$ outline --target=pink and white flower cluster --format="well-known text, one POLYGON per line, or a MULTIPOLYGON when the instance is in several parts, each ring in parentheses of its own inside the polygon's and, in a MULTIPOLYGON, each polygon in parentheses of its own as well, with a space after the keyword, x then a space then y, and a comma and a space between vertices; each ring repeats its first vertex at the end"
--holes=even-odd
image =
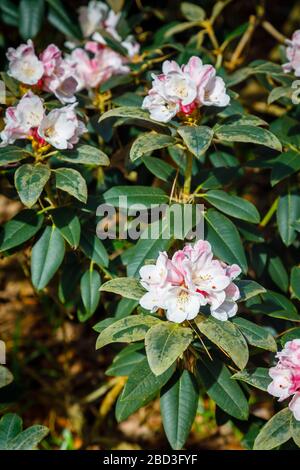
POLYGON ((175 61, 165 61, 162 66, 162 74, 158 75, 152 74, 153 80, 152 87, 143 102, 143 109, 149 110, 151 118, 157 121, 164 122, 168 122, 179 113, 187 115, 191 114, 194 110, 202 106, 211 106, 224 107, 228 105, 230 101, 230 97, 226 92, 225 84, 222 78, 216 75, 216 69, 211 65, 204 65, 199 57, 194 56, 190 58, 187 64, 180 67, 175 61))
POLYGON ((288 61, 288 62, 282 65, 283 69, 286 73, 294 71, 296 77, 300 76, 300 30, 296 30, 293 34, 293 35, 291 40, 287 39, 286 42, 287 46, 286 50, 286 54, 288 61))
POLYGON ((279 352, 275 355, 278 360, 276 366, 271 368, 269 372, 270 377, 273 379, 271 383, 268 387, 268 392, 272 395, 279 398, 280 402, 292 396, 289 406, 296 420, 300 421, 300 339, 294 339, 293 341, 288 341, 282 351, 279 352))
POLYGON ((87 131, 84 125, 77 117, 75 110, 77 103, 70 104, 60 108, 51 110, 47 115, 45 111, 42 99, 36 95, 29 91, 19 102, 16 106, 7 108, 4 120, 5 126, 0 135, 2 141, 0 147, 4 147, 15 142, 17 139, 28 139, 32 140, 40 147, 49 144, 55 148, 60 149, 70 149, 78 142, 80 135, 87 131))
POLYGON ((207 241, 200 240, 193 245, 186 245, 183 250, 176 251, 170 260, 166 252, 160 252, 156 263, 143 266, 140 270, 141 284, 147 291, 140 300, 140 305, 153 313, 160 308, 165 310, 167 319, 173 322, 180 323, 186 320, 192 320, 197 316, 202 306, 208 305, 212 316, 219 320, 224 321, 236 315, 238 309, 236 301, 241 297, 237 285, 232 282, 242 271, 238 265, 228 265, 221 261, 214 259, 211 246, 207 241))
POLYGON ((62 103, 73 103, 76 99, 74 95, 77 87, 77 82, 72 68, 64 58, 63 60, 62 53, 54 44, 50 44, 39 56, 36 55, 33 43, 30 39, 26 44, 22 44, 16 48, 9 48, 7 52, 7 56, 9 63, 8 70, 8 74, 15 79, 26 85, 35 86, 44 91, 53 93, 62 103))
POLYGON ((111 9, 104 2, 92 0, 88 4, 87 6, 83 6, 79 8, 79 21, 83 34, 85 38, 90 38, 94 41, 105 46, 107 44, 101 32, 106 31, 110 36, 121 44, 127 51, 128 57, 132 58, 134 55, 138 54, 140 47, 137 41, 130 35, 123 41, 117 30, 117 27, 121 17, 121 13, 116 13, 111 9))

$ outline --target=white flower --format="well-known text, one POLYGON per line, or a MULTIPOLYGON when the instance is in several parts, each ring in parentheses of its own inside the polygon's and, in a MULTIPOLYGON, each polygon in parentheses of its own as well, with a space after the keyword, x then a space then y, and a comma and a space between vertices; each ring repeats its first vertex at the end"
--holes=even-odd
POLYGON ((293 414, 295 419, 298 421, 300 421, 300 392, 299 392, 294 395, 289 404, 289 407, 293 414))
POLYGON ((116 30, 116 27, 119 21, 120 17, 120 13, 117 14, 104 3, 99 1, 93 0, 89 2, 88 6, 83 6, 79 8, 79 21, 84 37, 89 37, 99 29, 104 29, 108 31, 115 39, 119 40, 120 38, 116 30))
POLYGON ((44 115, 43 101, 31 92, 29 92, 25 95, 24 95, 16 107, 7 107, 5 119, 4 117, 5 126, 3 130, 0 134, 2 141, 0 146, 3 147, 9 144, 13 144, 17 139, 26 139, 30 135, 31 129, 38 127, 44 115))
POLYGON ((42 77, 44 72, 44 67, 42 62, 38 58, 35 53, 33 43, 31 40, 27 40, 27 44, 21 44, 17 49, 9 48, 6 54, 9 62, 8 74, 12 77, 21 82, 25 84, 32 85, 36 84, 42 77))
POLYGON ((216 76, 216 71, 212 65, 203 65, 201 60, 197 57, 193 56, 186 65, 181 67, 174 61, 164 61, 162 68, 162 74, 157 76, 153 75, 152 87, 143 102, 142 107, 150 112, 150 116, 155 120, 163 122, 167 122, 180 112, 187 115, 191 114, 195 109, 204 106, 214 106, 223 107, 229 105, 230 97, 226 93, 225 83, 221 77, 216 76))
POLYGON ((237 265, 229 266, 213 258, 211 247, 208 242, 201 240, 193 245, 188 245, 182 250, 176 251, 170 260, 166 252, 160 253, 155 264, 143 266, 140 271, 141 284, 147 291, 140 301, 141 306, 154 312, 160 308, 165 310, 168 320, 179 323, 185 320, 191 320, 197 316, 202 306, 209 305, 212 315, 222 320, 226 320, 237 313, 236 302, 240 296, 238 288, 232 281, 241 271, 237 265))
POLYGON ((57 149, 62 149, 73 148, 73 145, 77 143, 80 135, 87 131, 82 122, 78 120, 77 116, 74 109, 77 103, 69 105, 62 108, 52 110, 49 114, 44 116, 38 128, 38 134, 47 142, 57 149))
POLYGON ((300 30, 297 30, 293 33, 292 40, 286 40, 286 43, 288 47, 286 49, 286 54, 288 61, 288 62, 282 65, 283 69, 285 73, 287 73, 293 71, 294 71, 296 77, 300 76, 300 30))

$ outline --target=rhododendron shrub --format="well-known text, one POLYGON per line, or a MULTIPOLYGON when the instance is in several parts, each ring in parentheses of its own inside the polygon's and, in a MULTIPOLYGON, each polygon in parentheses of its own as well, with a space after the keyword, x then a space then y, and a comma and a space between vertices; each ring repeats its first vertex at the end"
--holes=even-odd
MULTIPOLYGON (((43 308, 44 302, 50 302, 54 320, 86 323, 83 335, 98 333, 95 358, 101 358, 101 366, 115 356, 98 388, 106 395, 100 412, 103 423, 120 423, 142 408, 159 399, 163 428, 172 449, 183 449, 192 430, 197 443, 197 428, 192 424, 209 409, 216 424, 230 423, 245 449, 297 448, 300 444, 300 335, 298 306, 300 299, 299 234, 300 230, 299 155, 299 101, 300 47, 299 30, 286 37, 260 16, 235 29, 226 20, 231 2, 206 2, 206 11, 197 3, 179 2, 175 13, 162 4, 160 10, 135 2, 79 2, 70 14, 61 2, 45 1, 46 20, 41 10, 23 0, 17 14, 8 2, 2 19, 17 32, 13 42, 4 45, 1 78, 0 164, 4 195, 20 202, 18 213, 0 227, 0 251, 3 256, 26 254, 21 261, 43 308), (161 205, 195 208, 202 204, 203 235, 192 238, 195 222, 193 216, 179 234, 176 217, 140 224, 141 237, 120 236, 124 210, 136 207, 145 215, 161 205), (263 31, 273 41, 272 60, 248 60, 247 50, 257 31, 263 31), (107 225, 117 227, 113 236, 100 237, 98 228, 106 218, 97 206, 115 210, 107 225), (146 236, 153 225, 159 227, 156 236, 146 236), (53 35, 43 34, 43 23, 53 35)), ((3 367, 2 374, 5 387, 12 379, 9 370, 3 367)), ((4 430, 15 417, 7 414, 0 423, 4 430)), ((130 212, 125 225, 130 228, 136 223, 130 212)), ((90 390, 89 400, 99 397, 90 390)))

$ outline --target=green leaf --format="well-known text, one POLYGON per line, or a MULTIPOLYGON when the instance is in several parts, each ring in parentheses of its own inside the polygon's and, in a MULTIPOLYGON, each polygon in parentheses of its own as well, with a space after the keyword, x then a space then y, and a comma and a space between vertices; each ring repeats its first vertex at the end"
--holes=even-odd
POLYGON ((0 236, 0 252, 6 251, 22 244, 30 239, 38 232, 42 225, 45 217, 41 214, 37 214, 34 210, 30 209, 26 209, 19 212, 15 217, 11 219, 7 222, 1 227, 0 236))
POLYGON ((200 315, 195 319, 198 328, 205 336, 227 354, 240 369, 244 369, 249 359, 249 353, 247 344, 243 336, 235 325, 229 321, 220 321, 212 317, 206 318, 200 315))
POLYGON ((204 20, 206 16, 206 13, 204 9, 197 5, 193 3, 187 2, 182 2, 180 6, 181 11, 184 17, 189 21, 198 21, 200 22, 204 20))
POLYGON ((80 173, 76 170, 68 168, 61 168, 54 170, 55 176, 56 188, 60 189, 68 193, 80 201, 85 203, 87 200, 87 186, 85 180, 80 173))
POLYGON ((139 280, 132 278, 126 277, 124 278, 116 278, 108 281, 103 284, 100 289, 101 291, 110 292, 117 294, 129 299, 138 300, 147 292, 140 284, 139 280))
POLYGON ((296 298, 296 299, 300 300, 300 267, 296 266, 294 266, 291 271, 291 286, 292 298, 296 298))
POLYGON ((218 126, 215 133, 217 138, 222 141, 227 142, 239 142, 259 144, 282 152, 282 147, 280 142, 276 136, 269 131, 262 128, 256 126, 246 125, 224 125, 222 126, 218 126))
POLYGON ((8 413, 1 417, 0 424, 0 450, 7 450, 9 442, 22 431, 22 419, 16 414, 12 413, 8 413))
POLYGON ((46 427, 41 425, 35 425, 26 429, 16 436, 8 443, 7 450, 31 450, 35 449, 40 442, 46 437, 50 430, 46 427))
POLYGON ((60 152, 56 157, 57 159, 77 164, 84 164, 102 166, 107 166, 111 163, 108 157, 102 150, 90 145, 80 145, 74 150, 64 151, 60 152))
POLYGON ((290 429, 292 437, 295 443, 299 448, 300 446, 300 421, 296 420, 292 414, 290 424, 290 429))
POLYGON ((139 204, 143 205, 148 208, 155 204, 159 205, 162 204, 168 204, 169 198, 162 189, 158 188, 151 187, 145 186, 116 186, 111 188, 103 194, 104 201, 108 204, 110 204, 115 207, 126 209, 132 205, 138 206, 139 204))
POLYGON ((206 151, 209 147, 211 143, 213 136, 213 130, 206 126, 180 126, 177 132, 182 138, 189 151, 196 157, 199 159, 206 151))
POLYGON ((168 163, 161 159, 149 156, 143 156, 142 161, 150 172, 152 173, 158 178, 166 182, 170 181, 174 176, 175 174, 175 169, 168 163))
POLYGON ((171 145, 174 145, 176 141, 173 137, 167 135, 150 132, 143 134, 139 135, 137 139, 133 143, 130 150, 130 160, 134 161, 142 157, 143 155, 152 153, 155 150, 167 147, 171 145))
POLYGON ((240 301, 245 301, 259 294, 265 293, 266 289, 256 282, 251 280, 235 280, 234 282, 238 287, 240 291, 240 297, 241 295, 240 301))
POLYGON ((51 211, 51 215, 53 219, 54 223, 61 233, 65 239, 73 248, 77 248, 79 244, 81 232, 81 227, 79 219, 75 212, 71 209, 62 207, 51 211))
POLYGON ((207 239, 212 245, 215 255, 219 258, 230 264, 235 263, 241 266, 242 270, 246 273, 248 268, 245 254, 238 231, 232 222, 226 217, 213 209, 209 209, 205 215, 207 235, 207 239))
POLYGON ((180 326, 176 324, 165 321, 153 326, 150 329, 146 334, 145 341, 146 352, 150 368, 155 375, 159 375, 165 372, 188 347, 193 339, 193 334, 191 329, 180 326))
POLYGON ((296 191, 287 191, 287 193, 280 197, 277 209, 277 219, 278 229, 283 242, 286 246, 290 246, 295 240, 297 235, 296 229, 292 226, 300 217, 300 194, 296 191))
POLYGON ((153 123, 162 127, 166 127, 165 124, 151 119, 149 113, 143 110, 139 107, 130 106, 126 107, 117 107, 110 110, 106 112, 100 116, 99 123, 106 119, 111 118, 125 118, 145 121, 153 123))
POLYGON ((109 262, 108 255, 103 243, 99 240, 97 236, 92 233, 88 232, 84 227, 81 232, 80 243, 80 247, 86 256, 97 264, 101 266, 107 267, 109 262))
POLYGON ((141 344, 137 343, 127 345, 119 354, 117 354, 114 358, 112 363, 106 371, 105 374, 109 376, 126 376, 130 375, 136 365, 145 359, 145 355, 143 351, 141 351, 141 344))
POLYGON ((293 91, 294 90, 290 87, 292 86, 278 86, 280 87, 273 88, 270 93, 268 97, 268 104, 271 104, 276 101, 284 97, 291 99, 293 91))
POLYGON ((124 404, 130 402, 137 401, 141 406, 151 397, 161 389, 174 373, 175 366, 171 367, 162 374, 158 376, 154 375, 148 364, 147 358, 144 358, 134 369, 130 375, 124 389, 121 400, 124 404))
POLYGON ((0 388, 4 387, 9 384, 13 381, 13 376, 11 372, 5 367, 2 365, 0 365, 0 388))
POLYGON ((277 347, 276 342, 274 338, 270 332, 266 329, 255 324, 245 319, 240 317, 233 318, 233 323, 238 327, 247 340, 249 344, 254 346, 274 352, 277 352, 277 347))
POLYGON ((198 403, 199 390, 193 374, 187 370, 183 370, 180 374, 173 375, 172 379, 162 389, 160 397, 160 408, 165 432, 172 449, 179 450, 183 447, 187 439, 196 415, 198 403))
POLYGON ((60 266, 63 260, 65 252, 65 244, 62 236, 57 228, 47 226, 42 235, 32 248, 31 265, 31 277, 34 287, 38 290, 45 288, 60 266))
POLYGON ((32 450, 36 448, 39 443, 48 433, 49 429, 44 426, 36 425, 30 427, 23 431, 22 430, 22 419, 17 415, 12 413, 8 413, 1 418, 0 423, 0 450, 32 450))
POLYGON ((96 349, 100 349, 108 344, 116 342, 131 342, 138 341, 144 339, 147 331, 154 325, 162 321, 150 315, 145 315, 139 314, 137 315, 129 316, 115 322, 111 325, 104 329, 100 334, 97 340, 96 345, 96 349))
POLYGON ((281 336, 280 341, 280 342, 283 348, 284 347, 287 341, 293 341, 291 340, 300 338, 300 327, 296 327, 289 330, 281 336))
POLYGON ((79 26, 70 17, 66 11, 61 1, 59 0, 47 0, 49 7, 48 19, 51 24, 58 30, 68 37, 74 38, 78 40, 81 38, 81 32, 79 26))
POLYGON ((98 272, 90 269, 85 272, 81 278, 80 284, 81 296, 85 310, 86 314, 84 318, 85 320, 91 316, 95 311, 98 305, 100 298, 100 294, 99 290, 101 285, 101 278, 98 272))
POLYGON ((253 370, 246 370, 240 371, 232 376, 232 379, 239 380, 244 382, 250 385, 263 391, 267 391, 268 387, 272 380, 269 374, 269 369, 260 367, 253 370))
POLYGON ((271 185, 274 186, 285 178, 289 177, 294 173, 300 171, 300 153, 292 150, 282 153, 279 157, 272 161, 271 181, 271 185))
POLYGON ((19 30, 21 35, 24 40, 33 39, 37 35, 41 28, 43 22, 44 16, 44 0, 21 0, 19 6, 19 30))
POLYGON ((279 446, 287 441, 291 438, 291 430, 290 428, 291 412, 287 407, 276 414, 264 425, 259 434, 255 440, 253 450, 269 450, 279 446))
MULTIPOLYGON (((300 317, 298 313, 296 308, 292 302, 284 296, 276 292, 268 290, 267 293, 262 294, 263 303, 261 307, 266 307, 265 312, 271 317, 294 321, 300 321, 300 317)), ((264 308, 259 309, 260 305, 258 307, 258 311, 264 312, 264 308)), ((253 309, 253 305, 251 308, 253 309)))
POLYGON ((31 208, 36 202, 40 196, 45 185, 50 177, 50 169, 45 165, 39 163, 35 165, 28 164, 24 164, 18 168, 15 174, 15 185, 21 200, 23 204, 31 208))
POLYGON ((209 396, 221 409, 230 415, 239 419, 244 420, 248 420, 249 408, 248 403, 244 395, 242 390, 236 382, 231 379, 231 375, 225 364, 214 358, 212 362, 208 357, 203 357, 197 364, 197 370, 199 377, 209 396))
POLYGON ((18 162, 26 158, 31 157, 32 157, 32 154, 24 149, 20 147, 10 145, 7 147, 0 148, 0 166, 4 166, 9 164, 18 162))
POLYGON ((229 216, 250 222, 255 223, 259 223, 260 219, 259 213, 254 205, 248 201, 240 197, 231 195, 224 191, 218 190, 212 190, 202 196, 204 198, 212 205, 229 216))

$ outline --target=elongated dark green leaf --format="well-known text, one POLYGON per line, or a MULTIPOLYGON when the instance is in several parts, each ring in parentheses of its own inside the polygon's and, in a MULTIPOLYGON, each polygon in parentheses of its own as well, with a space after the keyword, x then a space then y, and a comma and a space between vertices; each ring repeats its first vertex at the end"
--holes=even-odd
POLYGON ((272 380, 270 376, 269 375, 269 369, 259 367, 253 370, 244 370, 237 373, 232 376, 232 379, 240 380, 249 384, 261 390, 266 391, 268 387, 272 380))
POLYGON ((124 404, 130 402, 136 401, 141 403, 141 407, 148 399, 148 397, 152 397, 154 393, 155 395, 161 389, 174 373, 175 366, 171 367, 162 374, 158 376, 154 375, 150 368, 148 364, 147 357, 136 366, 130 375, 126 384, 122 395, 121 400, 124 404))
POLYGON ((158 204, 168 203, 169 198, 162 189, 144 186, 115 186, 110 189, 104 193, 103 197, 105 202, 119 208, 127 208, 133 204, 137 206, 140 204, 145 206, 146 208, 151 207, 151 204, 158 204))
POLYGON ((143 288, 138 280, 133 278, 128 278, 118 278, 110 280, 106 282, 102 285, 100 290, 103 291, 110 292, 121 295, 126 298, 135 300, 139 300, 146 292, 144 288, 143 288))
POLYGON ((95 311, 98 305, 100 298, 100 293, 99 291, 101 283, 101 279, 99 273, 94 270, 87 270, 81 278, 80 284, 81 296, 85 310, 86 314, 84 317, 85 320, 91 316, 95 311))
POLYGON ((144 338, 147 332, 152 326, 161 322, 161 320, 150 315, 143 315, 139 314, 124 318, 115 322, 111 325, 104 329, 100 334, 97 340, 96 345, 96 349, 99 349, 110 343, 119 342, 131 342, 138 341, 144 338))
POLYGON ((291 412, 287 407, 276 414, 264 425, 259 434, 255 440, 254 445, 254 450, 269 450, 279 446, 287 441, 291 438, 291 430, 290 428, 291 412))
POLYGON ((246 200, 242 198, 236 196, 230 195, 224 191, 218 190, 211 190, 203 196, 209 203, 221 211, 230 216, 236 218, 250 222, 254 223, 258 223, 260 220, 260 216, 256 208, 253 204, 246 200))
POLYGON ((0 252, 5 251, 20 245, 28 240, 34 236, 38 231, 41 228, 44 218, 43 214, 38 214, 33 210, 29 209, 25 209, 17 214, 17 215, 2 226, 0 233, 0 252))
POLYGON ((178 133, 182 138, 189 151, 196 157, 199 159, 206 151, 209 147, 211 143, 213 136, 213 130, 206 126, 183 126, 178 128, 178 133))
MULTIPOLYGON (((134 413, 140 408, 146 405, 156 398, 158 391, 155 392, 151 395, 147 395, 147 397, 145 400, 142 396, 136 397, 132 400, 122 400, 124 389, 123 392, 120 394, 116 403, 115 414, 117 422, 121 422, 125 420, 134 413)), ((144 361, 139 361, 142 362, 144 361)))
POLYGON ((131 106, 125 107, 117 107, 110 110, 106 112, 100 116, 99 123, 106 119, 110 118, 114 118, 118 117, 146 121, 151 122, 162 127, 166 127, 167 126, 163 123, 152 120, 148 112, 143 110, 139 107, 135 107, 131 106))
POLYGON ((239 265, 245 273, 248 270, 247 262, 244 250, 237 230, 233 223, 226 217, 213 209, 209 209, 205 215, 207 236, 208 241, 212 244, 213 250, 216 256, 228 263, 235 263, 239 265))
POLYGON ((47 286, 47 285, 54 275, 63 261, 65 250, 65 244, 62 236, 57 228, 47 226, 42 235, 33 247, 31 259, 31 277, 34 287, 38 290, 40 290, 47 286))
POLYGON ((247 343, 237 327, 231 321, 220 321, 212 317, 205 318, 199 314, 195 321, 197 326, 201 332, 222 350, 226 352, 240 369, 244 369, 249 359, 249 355, 247 343))
POLYGON ((240 317, 233 318, 233 323, 238 326, 238 327, 245 337, 250 345, 251 345, 274 352, 277 352, 277 347, 276 342, 274 338, 269 331, 245 319, 240 317))
POLYGON ((58 154, 56 158, 65 161, 77 164, 82 164, 106 166, 110 165, 110 161, 107 155, 101 150, 95 147, 88 145, 80 145, 75 150, 63 151, 58 154))
POLYGON ((128 376, 133 370, 136 365, 140 362, 145 359, 145 354, 143 350, 140 349, 144 346, 138 343, 134 343, 127 346, 118 354, 114 358, 112 363, 106 371, 105 374, 109 376, 128 376))
POLYGON ((287 341, 293 341, 291 340, 300 338, 300 327, 296 327, 291 329, 290 329, 280 337, 280 344, 284 347, 287 341))
POLYGON ((145 336, 145 346, 149 365, 152 371, 155 375, 159 375, 165 372, 188 347, 193 339, 193 334, 190 328, 186 328, 174 323, 166 322, 161 322, 156 325, 152 326, 145 336))
POLYGON ((80 201, 85 203, 87 199, 87 186, 85 180, 80 173, 76 170, 68 168, 60 168, 55 170, 55 176, 56 188, 60 189, 68 193, 80 201))
POLYGON ((259 294, 265 293, 266 289, 262 286, 256 282, 251 280, 234 280, 235 284, 238 286, 240 293, 241 298, 240 299, 241 301, 245 301, 259 294))
POLYGON ((9 384, 13 381, 13 376, 11 372, 5 367, 1 365, 0 366, 0 388, 1 388, 9 384))
POLYGON ((287 247, 295 241, 297 233, 293 225, 300 217, 300 194, 296 191, 288 191, 287 193, 280 197, 277 210, 277 221, 279 232, 284 243, 287 247))
POLYGON ((294 266, 291 271, 291 285, 292 297, 297 299, 300 300, 300 267, 296 266, 294 266))
POLYGON ((31 156, 32 156, 31 153, 20 147, 10 145, 7 147, 0 148, 0 166, 4 166, 9 164, 11 163, 15 163, 20 161, 31 156))
POLYGON ((293 415, 291 417, 290 426, 291 434, 294 441, 297 446, 300 447, 300 421, 295 419, 293 415))
POLYGON ((186 441, 195 418, 197 410, 199 393, 198 386, 192 373, 187 370, 183 370, 180 374, 174 374, 170 381, 162 389, 160 397, 160 407, 164 429, 171 447, 176 450, 181 450, 186 441))
POLYGON ((158 178, 162 180, 167 182, 169 181, 174 177, 175 173, 175 169, 169 164, 163 160, 153 157, 149 156, 145 156, 141 159, 149 171, 152 173, 158 178))
POLYGON ((149 133, 141 134, 133 143, 130 150, 130 160, 134 161, 141 157, 145 154, 150 154, 155 150, 167 147, 174 144, 176 140, 172 137, 167 135, 150 132, 149 133))
POLYGON ((29 164, 24 164, 18 168, 15 174, 15 185, 21 200, 23 204, 31 208, 36 202, 40 196, 45 185, 50 177, 50 169, 46 165, 40 164, 33 165, 29 164))
POLYGON ((271 317, 283 319, 300 322, 300 316, 297 312, 297 310, 293 303, 286 297, 276 292, 270 291, 268 289, 267 293, 262 294, 263 303, 261 304, 251 306, 251 309, 261 313, 265 313, 271 317))
POLYGON ((68 14, 65 9, 61 0, 47 0, 49 7, 48 19, 51 24, 61 32, 68 37, 79 39, 81 38, 81 32, 79 27, 74 21, 68 14))
POLYGON ((24 40, 33 39, 37 35, 41 28, 44 17, 44 0, 21 0, 19 6, 19 30, 21 35, 24 40))
POLYGON ((66 208, 58 208, 51 212, 52 217, 55 224, 65 239, 73 248, 77 248, 80 240, 81 228, 78 216, 76 214, 72 209, 66 208))
POLYGON ((7 450, 8 445, 10 441, 22 431, 22 419, 16 414, 12 413, 8 413, 1 417, 0 424, 0 450, 7 450))
POLYGON ((88 232, 84 227, 81 232, 80 243, 80 247, 86 256, 93 261, 101 266, 107 267, 109 261, 107 252, 102 242, 97 237, 97 236, 92 233, 88 232))
POLYGON ((244 395, 242 390, 236 382, 231 379, 231 375, 225 364, 224 364, 215 358, 211 361, 208 357, 203 357, 197 364, 197 370, 199 377, 209 396, 223 410, 230 415, 242 420, 247 420, 249 411, 248 403, 244 395))
POLYGON ((288 151, 283 153, 275 160, 273 160, 272 167, 271 178, 271 182, 272 186, 276 185, 279 182, 296 172, 300 170, 300 153, 292 150, 288 151))
POLYGON ((20 434, 16 435, 13 439, 8 442, 7 450, 31 450, 35 449, 40 442, 46 437, 50 430, 46 427, 41 425, 34 425, 21 432, 20 434))
POLYGON ((262 145, 279 151, 283 150, 281 144, 277 137, 269 131, 262 128, 256 126, 244 125, 224 125, 222 126, 218 126, 216 130, 216 137, 222 141, 229 142, 238 142, 253 143, 262 145))

